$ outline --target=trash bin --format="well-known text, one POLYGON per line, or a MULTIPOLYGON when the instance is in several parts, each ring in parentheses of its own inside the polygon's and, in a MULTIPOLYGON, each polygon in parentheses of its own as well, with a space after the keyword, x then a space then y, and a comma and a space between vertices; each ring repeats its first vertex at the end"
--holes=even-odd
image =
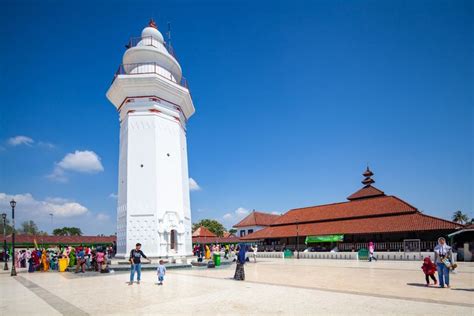
POLYGON ((368 249, 363 248, 358 251, 358 260, 368 260, 368 249))
POLYGON ((220 266, 221 264, 221 258, 220 253, 214 253, 213 255, 213 259, 215 266, 220 266))
POLYGON ((284 252, 284 258, 289 258, 293 257, 293 253, 290 249, 286 249, 284 252))
POLYGON ((59 272, 65 272, 68 266, 68 262, 67 258, 61 258, 58 260, 59 268, 59 272))

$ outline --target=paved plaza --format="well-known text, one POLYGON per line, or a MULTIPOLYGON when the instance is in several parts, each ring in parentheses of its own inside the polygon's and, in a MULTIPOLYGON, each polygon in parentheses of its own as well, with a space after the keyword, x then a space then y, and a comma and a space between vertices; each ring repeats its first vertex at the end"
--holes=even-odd
POLYGON ((457 274, 451 274, 452 289, 426 288, 420 262, 367 262, 332 260, 261 259, 258 263, 245 264, 246 281, 240 282, 232 280, 235 265, 213 269, 201 268, 169 270, 163 287, 156 285, 156 276, 154 271, 143 271, 141 284, 127 285, 128 273, 120 272, 109 274, 36 273, 30 274, 22 271, 15 279, 3 272, 0 276, 0 315, 47 315, 66 314, 70 315, 139 314, 330 314, 397 314, 424 315, 434 313, 441 315, 474 315, 474 265, 470 263, 461 263, 457 274))

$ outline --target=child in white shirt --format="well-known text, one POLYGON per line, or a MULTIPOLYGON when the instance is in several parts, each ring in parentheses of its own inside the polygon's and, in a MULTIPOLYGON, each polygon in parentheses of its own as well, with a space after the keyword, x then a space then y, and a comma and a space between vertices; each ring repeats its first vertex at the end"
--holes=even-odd
POLYGON ((160 260, 157 269, 158 281, 158 285, 163 285, 164 277, 166 273, 166 268, 163 264, 163 260, 160 260))

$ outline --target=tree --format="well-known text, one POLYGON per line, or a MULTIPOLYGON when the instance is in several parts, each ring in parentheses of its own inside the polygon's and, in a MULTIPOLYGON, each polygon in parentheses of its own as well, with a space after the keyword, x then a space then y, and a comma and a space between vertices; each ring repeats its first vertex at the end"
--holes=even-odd
POLYGON ((21 223, 20 227, 19 232, 28 235, 38 235, 39 231, 38 227, 34 221, 30 220, 29 221, 25 221, 21 223))
MULTIPOLYGON (((13 227, 9 224, 9 220, 7 218, 6 220, 6 226, 5 224, 6 230, 6 234, 8 235, 12 234, 13 231, 13 227)), ((0 219, 0 234, 3 234, 4 229, 3 224, 3 219, 0 219)))
POLYGON ((220 237, 222 237, 225 230, 224 226, 219 222, 217 220, 207 219, 202 219, 202 220, 192 225, 192 231, 194 232, 195 230, 201 226, 203 226, 213 233, 220 237))
POLYGON ((231 230, 230 228, 228 232, 231 234, 235 234, 234 235, 237 233, 237 229, 232 228, 231 230))
POLYGON ((457 223, 462 224, 463 224, 467 223, 469 219, 467 215, 461 212, 463 211, 459 210, 453 213, 452 220, 457 223))
POLYGON ((56 236, 67 236, 68 234, 67 229, 66 231, 66 227, 62 228, 57 228, 53 230, 53 235, 56 236))
POLYGON ((74 227, 65 227, 61 228, 57 228, 53 230, 53 235, 58 236, 82 236, 83 233, 82 232, 80 228, 74 227))

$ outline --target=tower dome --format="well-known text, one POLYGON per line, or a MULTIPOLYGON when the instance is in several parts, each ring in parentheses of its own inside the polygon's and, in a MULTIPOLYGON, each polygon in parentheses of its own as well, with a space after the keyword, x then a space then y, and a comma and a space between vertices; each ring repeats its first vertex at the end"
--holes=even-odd
POLYGON ((163 44, 164 43, 164 39, 160 31, 158 30, 156 25, 154 21, 152 20, 151 19, 148 25, 148 26, 143 29, 141 35, 142 38, 148 38, 146 37, 152 38, 163 44))
POLYGON ((163 36, 156 26, 155 22, 151 20, 148 25, 142 30, 141 37, 131 39, 127 49, 124 54, 123 59, 124 71, 128 74, 137 74, 156 73, 174 82, 179 83, 182 77, 182 71, 178 62, 168 51, 165 45, 163 36))

